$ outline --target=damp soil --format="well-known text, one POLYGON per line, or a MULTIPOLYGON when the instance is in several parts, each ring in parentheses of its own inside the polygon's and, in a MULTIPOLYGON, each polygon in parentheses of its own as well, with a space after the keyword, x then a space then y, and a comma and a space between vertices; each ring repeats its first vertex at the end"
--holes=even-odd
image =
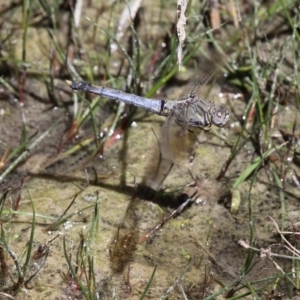
MULTIPOLYGON (((47 91, 41 80, 28 77, 25 87, 46 101, 39 101, 27 94, 25 104, 12 95, 0 100, 0 157, 4 154, 7 145, 12 148, 19 145, 22 132, 25 123, 28 136, 39 136, 57 121, 57 125, 48 134, 0 184, 1 193, 10 188, 9 199, 12 203, 20 196, 19 214, 14 214, 10 218, 3 218, 3 226, 9 222, 11 235, 9 245, 16 254, 22 253, 30 237, 33 205, 36 213, 36 222, 34 238, 36 247, 59 235, 50 245, 50 252, 45 265, 31 283, 31 289, 22 288, 17 299, 83 299, 82 293, 68 281, 68 268, 62 240, 66 240, 66 250, 71 260, 75 260, 82 236, 88 236, 97 200, 99 212, 96 231, 89 245, 89 256, 93 257, 96 282, 103 299, 139 299, 156 267, 153 281, 146 299, 159 299, 172 285, 175 289, 169 294, 168 299, 182 299, 181 285, 189 299, 202 299, 239 279, 249 252, 237 243, 241 240, 250 240, 249 196, 252 202, 251 208, 256 246, 264 248, 280 243, 271 217, 279 223, 283 212, 279 192, 268 169, 261 168, 254 182, 246 181, 239 187, 241 202, 235 215, 230 210, 231 199, 230 186, 247 166, 251 164, 255 150, 250 140, 234 159, 223 180, 216 180, 231 151, 227 141, 231 144, 239 137, 240 131, 237 125, 247 107, 243 98, 236 98, 229 94, 219 98, 221 86, 215 86, 209 94, 209 99, 228 108, 230 112, 230 124, 224 128, 215 128, 209 132, 200 131, 190 138, 192 144, 185 156, 178 160, 163 185, 163 194, 150 200, 137 196, 137 183, 141 182, 146 167, 157 144, 156 136, 165 119, 158 116, 149 115, 143 118, 136 118, 103 154, 90 159, 91 149, 84 146, 76 153, 65 158, 58 155, 60 144, 63 151, 78 141, 92 134, 92 122, 87 122, 72 141, 64 141, 65 134, 71 125, 73 105, 54 107, 47 101, 47 91), (193 195, 193 202, 178 215, 167 222, 145 241, 139 241, 168 214, 183 202, 176 196, 182 194, 193 195), (76 196, 69 212, 75 214, 55 230, 48 228, 50 224, 63 213, 76 196), (192 185, 197 177, 197 186, 192 185)), ((278 136, 279 129, 292 132, 295 119, 299 121, 299 115, 292 104, 280 107, 276 115, 274 136, 278 136)), ((285 203, 286 219, 297 220, 299 216, 299 190, 289 177, 285 190, 285 203)), ((248 282, 276 275, 278 270, 270 259, 261 259, 257 253, 252 260, 256 263, 247 277, 248 282)), ((60 91, 62 102, 72 103, 72 93, 62 77, 54 84, 60 91)), ((167 84, 163 91, 165 98, 177 99, 184 87, 176 88, 167 84)), ((36 39, 33 29, 30 36, 32 46, 38 43, 43 33, 40 29, 36 39)), ((277 260, 278 264, 288 272, 292 269, 288 260, 277 260)), ((95 118, 100 120, 108 112, 99 110, 95 118)), ((43 57, 40 53, 33 52, 39 47, 33 47, 30 56, 43 57)), ((268 292, 273 288, 267 285, 261 295, 268 292)), ((8 258, 9 267, 13 269, 13 261, 8 258)), ((284 292, 286 288, 282 282, 279 287, 284 292)), ((217 298, 224 299, 224 293, 217 298)), ((283 251, 278 245, 277 251, 283 251)))

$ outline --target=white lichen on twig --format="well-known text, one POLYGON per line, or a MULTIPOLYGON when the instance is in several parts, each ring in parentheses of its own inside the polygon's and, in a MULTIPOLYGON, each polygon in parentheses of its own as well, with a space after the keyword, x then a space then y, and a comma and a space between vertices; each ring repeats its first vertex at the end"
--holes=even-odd
POLYGON ((188 0, 177 0, 178 15, 177 28, 178 41, 177 54, 177 59, 179 67, 179 69, 181 68, 182 64, 183 48, 183 44, 186 37, 185 27, 187 18, 186 19, 185 13, 188 4, 188 0))

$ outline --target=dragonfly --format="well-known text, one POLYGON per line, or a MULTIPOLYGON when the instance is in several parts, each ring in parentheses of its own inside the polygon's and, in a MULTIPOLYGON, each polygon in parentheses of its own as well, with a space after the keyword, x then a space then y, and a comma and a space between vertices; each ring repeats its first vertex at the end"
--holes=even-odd
POLYGON ((181 140, 189 127, 193 127, 200 128, 204 130, 210 130, 212 125, 219 127, 224 127, 229 122, 229 113, 227 109, 221 106, 217 106, 214 102, 208 102, 201 98, 197 93, 200 87, 208 82, 216 71, 215 66, 204 76, 200 77, 197 82, 192 83, 188 90, 180 97, 176 100, 171 100, 147 98, 115 89, 102 86, 96 86, 86 82, 67 81, 67 84, 74 90, 89 92, 113 100, 118 101, 141 108, 158 115, 167 117, 167 120, 162 127, 160 138, 158 140, 158 156, 154 169, 153 166, 143 180, 145 185, 155 191, 160 189, 165 179, 170 172, 174 164, 176 152, 183 151, 179 149, 183 143, 181 140))

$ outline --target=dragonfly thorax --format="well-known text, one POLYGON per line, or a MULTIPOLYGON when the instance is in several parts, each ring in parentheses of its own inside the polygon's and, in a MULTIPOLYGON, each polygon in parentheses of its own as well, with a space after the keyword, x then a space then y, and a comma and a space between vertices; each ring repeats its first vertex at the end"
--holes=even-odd
POLYGON ((211 117, 209 113, 207 112, 199 113, 195 111, 192 111, 190 114, 189 122, 189 126, 195 127, 199 127, 202 129, 206 130, 210 130, 211 126, 211 117))

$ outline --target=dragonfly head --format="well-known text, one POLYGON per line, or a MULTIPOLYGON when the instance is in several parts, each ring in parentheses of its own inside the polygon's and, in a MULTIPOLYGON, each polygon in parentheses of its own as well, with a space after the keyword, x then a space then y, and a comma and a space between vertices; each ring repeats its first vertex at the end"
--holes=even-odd
POLYGON ((213 104, 214 110, 213 108, 211 112, 212 122, 213 124, 219 127, 223 127, 228 124, 229 118, 229 112, 224 108, 220 106, 215 107, 213 104))

